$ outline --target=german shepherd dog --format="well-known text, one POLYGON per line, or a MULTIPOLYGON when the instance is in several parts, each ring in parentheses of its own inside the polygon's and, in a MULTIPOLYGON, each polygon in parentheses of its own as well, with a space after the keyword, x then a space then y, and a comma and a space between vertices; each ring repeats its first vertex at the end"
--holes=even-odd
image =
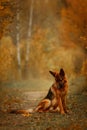
POLYGON ((59 73, 57 72, 49 71, 51 75, 55 78, 55 81, 49 90, 47 95, 38 105, 35 110, 36 111, 41 112, 50 111, 50 110, 54 111, 58 111, 58 107, 59 109, 61 114, 63 114, 67 113, 66 100, 66 98, 68 90, 68 86, 67 81, 64 70, 62 69, 61 68, 59 73))
POLYGON ((64 70, 61 68, 59 73, 57 72, 49 71, 51 75, 55 78, 55 81, 50 88, 45 98, 41 100, 41 101, 32 112, 31 112, 28 110, 11 110, 10 113, 22 114, 26 116, 28 113, 38 112, 51 112, 49 111, 53 112, 60 111, 61 114, 63 114, 67 113, 66 100, 66 98, 68 90, 68 85, 64 70))

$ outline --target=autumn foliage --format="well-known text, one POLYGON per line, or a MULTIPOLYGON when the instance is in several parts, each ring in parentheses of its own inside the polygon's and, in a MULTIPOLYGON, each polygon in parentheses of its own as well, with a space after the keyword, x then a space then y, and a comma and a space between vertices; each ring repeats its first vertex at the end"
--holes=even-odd
MULTIPOLYGON (((21 60, 21 69, 22 77, 24 77, 24 73, 26 65, 26 49, 27 47, 26 43, 28 42, 30 47, 29 48, 28 75, 33 77, 37 77, 44 76, 44 78, 46 73, 48 75, 49 68, 50 69, 58 70, 61 67, 65 68, 66 72, 68 76, 75 75, 81 74, 86 76, 87 72, 87 16, 87 10, 86 5, 87 7, 87 1, 85 0, 84 1, 80 0, 76 1, 77 0, 70 1, 72 0, 63 0, 59 1, 59 0, 44 2, 46 1, 35 1, 34 6, 33 20, 32 27, 32 34, 30 42, 27 38, 28 29, 29 21, 29 10, 31 1, 30 0, 24 1, 19 1, 21 0, 17 1, 20 3, 19 10, 20 15, 19 28, 19 39, 20 37, 19 44, 21 60)), ((17 43, 16 34, 18 33, 16 27, 17 22, 16 15, 17 7, 17 3, 12 0, 1 0, 0 3, 0 82, 5 81, 11 81, 17 79, 18 74, 17 47, 17 43)))
POLYGON ((7 37, 3 37, 1 41, 0 50, 0 82, 3 81, 4 82, 5 81, 9 81, 14 79, 15 77, 15 72, 16 68, 15 67, 15 63, 13 62, 15 62, 14 58, 15 54, 15 47, 12 43, 11 39, 9 37, 5 38, 7 37))

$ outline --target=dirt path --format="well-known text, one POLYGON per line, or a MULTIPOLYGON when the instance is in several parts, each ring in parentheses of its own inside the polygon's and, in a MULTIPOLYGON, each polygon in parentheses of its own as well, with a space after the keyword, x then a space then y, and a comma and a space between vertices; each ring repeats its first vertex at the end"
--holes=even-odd
MULTIPOLYGON (((87 128, 87 101, 87 97, 86 93, 81 93, 83 94, 75 95, 76 94, 70 95, 68 97, 68 106, 71 112, 69 115, 61 115, 58 113, 35 113, 28 117, 24 117, 21 115, 19 115, 11 114, 0 111, 0 130, 86 130, 87 128)), ((12 107, 13 108, 26 108, 35 107, 39 100, 42 99, 46 92, 23 92, 25 93, 21 93, 21 95, 18 95, 14 93, 14 97, 18 98, 13 103, 13 99, 12 101, 9 101, 8 106, 12 107), (18 101, 18 99, 23 99, 20 101, 18 101), (9 104, 10 102, 10 106, 9 104)))

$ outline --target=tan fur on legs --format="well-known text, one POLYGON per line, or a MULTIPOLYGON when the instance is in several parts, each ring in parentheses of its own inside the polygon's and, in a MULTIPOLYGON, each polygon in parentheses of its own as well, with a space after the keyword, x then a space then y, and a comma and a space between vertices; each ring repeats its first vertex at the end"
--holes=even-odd
POLYGON ((48 110, 48 109, 51 105, 51 101, 47 99, 45 99, 41 101, 36 108, 35 111, 39 112, 43 112, 47 110, 48 110))

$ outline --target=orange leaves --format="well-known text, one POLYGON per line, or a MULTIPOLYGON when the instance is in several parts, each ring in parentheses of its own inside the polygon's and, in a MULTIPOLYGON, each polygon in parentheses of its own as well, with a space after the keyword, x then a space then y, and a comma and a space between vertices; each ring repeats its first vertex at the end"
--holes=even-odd
POLYGON ((79 46, 84 47, 85 50, 86 43, 87 29, 87 10, 86 5, 87 7, 87 1, 85 0, 84 1, 80 0, 76 1, 76 0, 71 1, 73 0, 67 0, 68 4, 69 4, 68 8, 63 8, 61 11, 62 22, 61 25, 62 28, 61 31, 63 35, 62 34, 63 42, 65 42, 67 45, 67 42, 70 43, 73 41, 75 45, 76 44, 79 46))
POLYGON ((11 22, 14 15, 14 11, 13 13, 12 8, 10 4, 10 0, 2 0, 4 1, 1 0, 0 3, 0 38, 1 38, 7 25, 11 22))
POLYGON ((44 29, 41 29, 40 27, 38 28, 37 29, 37 30, 34 36, 33 37, 35 41, 43 40, 45 37, 45 35, 46 33, 44 29))
POLYGON ((83 65, 81 71, 82 74, 86 75, 87 78, 87 58, 83 63, 83 65))
POLYGON ((6 81, 12 79, 14 77, 12 73, 14 72, 14 66, 15 66, 14 62, 15 62, 12 55, 13 55, 15 49, 13 44, 12 43, 10 38, 9 37, 5 38, 5 37, 1 40, 0 51, 0 81, 3 82, 1 81, 6 81))
POLYGON ((0 10, 3 10, 4 8, 4 7, 0 5, 0 10))
POLYGON ((64 7, 61 11, 62 18, 66 17, 66 9, 64 7))

